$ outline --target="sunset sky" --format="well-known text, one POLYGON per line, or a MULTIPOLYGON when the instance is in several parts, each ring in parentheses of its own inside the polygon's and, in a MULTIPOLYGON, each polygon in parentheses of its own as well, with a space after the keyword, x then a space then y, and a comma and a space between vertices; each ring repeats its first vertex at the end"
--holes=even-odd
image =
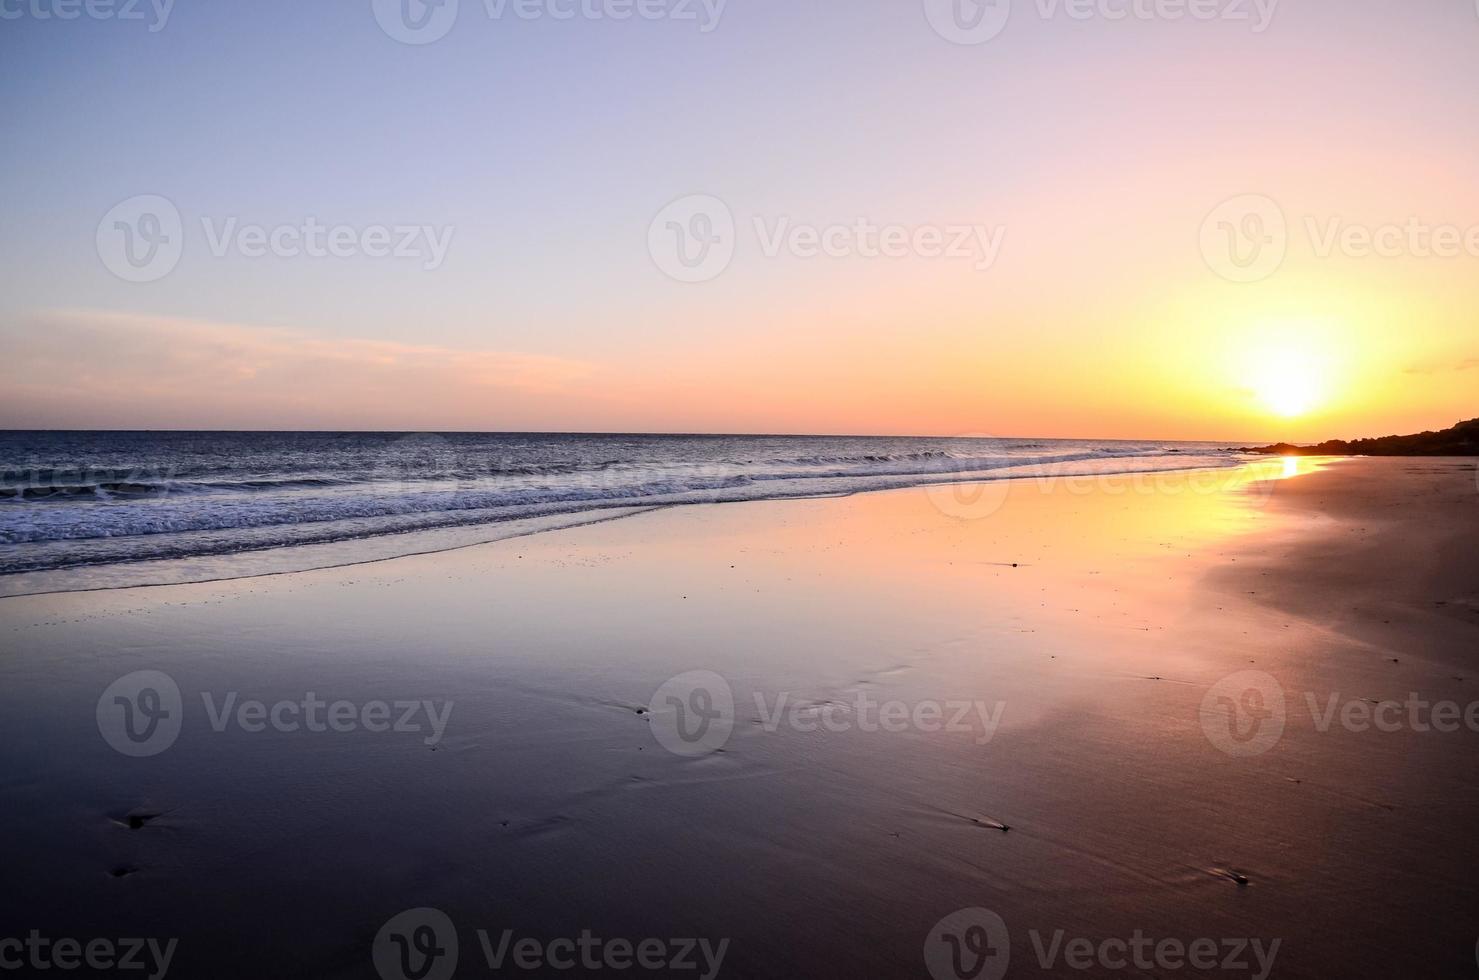
POLYGON ((1250 21, 1043 16, 1052 0, 1016 0, 1001 35, 977 44, 953 43, 931 26, 932 0, 751 0, 691 5, 698 19, 490 18, 481 0, 464 0, 445 38, 406 45, 382 29, 370 2, 205 4, 180 0, 161 25, 147 2, 144 21, 7 17, 0 31, 0 427, 299 428, 956 434, 1307 441, 1439 428, 1479 414, 1479 131, 1479 15, 1472 1, 1283 0, 1262 32, 1250 21), (908 229, 980 226, 1002 236, 989 269, 973 257, 765 254, 776 226, 853 227, 860 222, 908 229), (442 257, 256 255, 211 241, 226 226, 300 227, 310 218, 324 226, 405 226, 448 235, 442 257), (649 248, 649 230, 669 203, 695 193, 720 199, 734 217, 733 261, 707 282, 676 282, 649 248), (183 239, 179 263, 154 281, 125 281, 103 257, 104 215, 136 195, 162 195, 179 210, 183 239), (1241 194, 1272 202, 1283 215, 1285 260, 1247 283, 1214 247, 1226 230, 1267 228, 1208 216, 1241 194), (1363 253, 1362 229, 1384 242, 1385 255, 1363 253), (1356 238, 1327 249, 1324 238, 1354 227, 1356 238), (1434 255, 1433 232, 1460 244, 1434 255))

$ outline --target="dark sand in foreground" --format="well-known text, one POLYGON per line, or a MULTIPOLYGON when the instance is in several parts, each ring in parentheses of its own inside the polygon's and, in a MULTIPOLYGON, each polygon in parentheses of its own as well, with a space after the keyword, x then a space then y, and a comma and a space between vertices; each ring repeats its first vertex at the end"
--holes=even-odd
MULTIPOLYGON (((237 582, 0 599, 0 839, 6 841, 0 936, 178 938, 170 977, 369 977, 376 932, 399 911, 427 905, 447 913, 461 937, 459 976, 490 976, 475 930, 530 936, 725 940, 722 977, 924 977, 931 928, 960 908, 989 908, 1010 931, 1010 976, 1261 976, 1252 952, 1241 970, 1043 966, 1035 946, 1063 938, 1215 939, 1278 941, 1271 977, 1472 976, 1479 930, 1479 730, 1418 731, 1405 708, 1394 732, 1311 717, 1334 703, 1355 718, 1381 701, 1479 702, 1479 495, 1472 460, 1347 460, 1266 484, 1187 474, 880 493, 833 499, 687 507, 441 554, 237 582), (214 731, 201 697, 301 701, 310 690, 323 700, 452 702, 443 738, 422 732, 214 731), (136 759, 117 754, 99 733, 98 698, 116 678, 146 668, 167 673, 183 692, 183 730, 165 752, 136 759), (735 729, 719 750, 689 757, 666 751, 653 732, 674 719, 644 711, 665 680, 695 669, 721 674, 734 693, 735 729), (1224 688, 1234 704, 1285 708, 1283 734, 1266 745, 1227 737, 1224 688), (927 706, 899 731, 864 730, 867 704, 927 706), (961 730, 936 731, 927 705, 984 704, 996 727, 969 712, 961 730), (1264 702, 1242 700, 1250 681, 1218 682, 1248 670, 1273 679, 1264 702), (771 730, 762 721, 783 693, 800 711, 771 730)), ((1249 471, 1283 477, 1275 460, 1249 471)))

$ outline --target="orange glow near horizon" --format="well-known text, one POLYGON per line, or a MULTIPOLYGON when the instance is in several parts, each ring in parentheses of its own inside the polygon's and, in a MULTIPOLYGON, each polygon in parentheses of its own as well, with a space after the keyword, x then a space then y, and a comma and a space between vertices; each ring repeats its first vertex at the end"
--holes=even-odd
POLYGON ((155 316, 66 311, 36 316, 10 344, 0 370, 0 415, 14 428, 341 429, 412 431, 582 431, 848 434, 1209 440, 1235 445, 1318 441, 1440 429, 1476 415, 1474 380, 1479 372, 1459 320, 1437 307, 1397 306, 1354 285, 1331 293, 1320 316, 1297 311, 1313 304, 1306 289, 1272 291, 1269 299, 1204 285, 1136 310, 1132 325, 1105 329, 1060 297, 1041 312, 1052 329, 1028 330, 1037 293, 987 315, 961 313, 929 290, 905 297, 874 297, 863 287, 832 312, 804 307, 757 326, 735 315, 710 318, 711 329, 653 348, 590 348, 573 357, 488 347, 414 345, 364 337, 321 338, 306 331, 155 316))

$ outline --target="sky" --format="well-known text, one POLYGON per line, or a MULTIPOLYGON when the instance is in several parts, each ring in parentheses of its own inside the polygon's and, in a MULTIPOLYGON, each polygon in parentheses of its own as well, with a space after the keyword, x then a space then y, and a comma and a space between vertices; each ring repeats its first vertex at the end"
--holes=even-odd
POLYGON ((489 0, 211 3, 178 0, 0 0, 0 427, 857 433, 1294 441, 1437 429, 1479 413, 1479 9, 1472 0, 956 0, 489 0))

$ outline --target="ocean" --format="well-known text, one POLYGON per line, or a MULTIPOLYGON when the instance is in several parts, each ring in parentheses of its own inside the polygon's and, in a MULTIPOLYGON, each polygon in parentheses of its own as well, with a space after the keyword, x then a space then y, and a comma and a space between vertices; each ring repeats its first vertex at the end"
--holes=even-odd
POLYGON ((39 588, 88 588, 156 581, 180 581, 362 560, 462 544, 498 538, 497 526, 542 517, 542 529, 622 508, 765 500, 1038 475, 1066 476, 1236 465, 1243 458, 1213 443, 987 438, 462 433, 0 431, 0 586, 0 594, 39 588), (374 540, 374 549, 318 548, 292 564, 221 558, 374 540), (456 537, 425 537, 425 533, 463 528, 456 537))

